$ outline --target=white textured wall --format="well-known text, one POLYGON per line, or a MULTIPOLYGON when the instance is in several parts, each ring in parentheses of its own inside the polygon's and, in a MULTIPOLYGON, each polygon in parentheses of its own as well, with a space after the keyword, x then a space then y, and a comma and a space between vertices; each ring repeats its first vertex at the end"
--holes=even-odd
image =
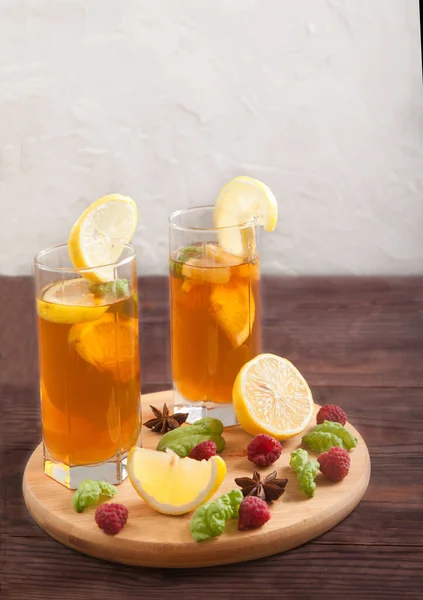
POLYGON ((0 273, 30 273, 33 254, 42 247, 64 241, 75 218, 90 201, 113 190, 130 195, 139 203, 140 223, 136 237, 140 273, 155 273, 167 270, 167 214, 175 209, 213 201, 221 185, 237 174, 247 174, 265 180, 280 200, 280 221, 276 233, 265 236, 263 247, 265 270, 294 273, 423 273, 423 98, 417 0, 0 0, 0 273))

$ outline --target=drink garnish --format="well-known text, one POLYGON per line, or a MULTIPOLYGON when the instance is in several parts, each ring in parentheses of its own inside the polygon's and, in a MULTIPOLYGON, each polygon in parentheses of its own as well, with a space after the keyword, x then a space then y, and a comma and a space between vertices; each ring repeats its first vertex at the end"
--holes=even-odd
POLYGON ((37 311, 39 316, 49 322, 69 325, 96 320, 103 316, 108 309, 108 305, 96 304, 93 303, 89 288, 89 282, 81 278, 77 278, 53 283, 43 290, 42 295, 36 299, 37 311))
POLYGON ((181 457, 187 457, 195 446, 206 440, 215 441, 217 452, 221 452, 225 446, 225 441, 221 434, 223 431, 223 425, 221 421, 217 419, 209 417, 205 417, 191 425, 186 425, 163 435, 156 448, 159 451, 171 450, 181 457))
POLYGON ((170 414, 167 406, 165 402, 162 411, 150 404, 150 407, 156 417, 145 422, 143 425, 155 432, 164 434, 170 430, 174 430, 181 426, 186 420, 188 416, 188 413, 180 413, 170 414))
POLYGON ((313 497, 316 486, 314 480, 316 477, 319 470, 319 462, 315 459, 309 459, 307 451, 300 448, 295 451, 291 452, 290 459, 290 466, 295 471, 301 491, 309 497, 313 497))
POLYGON ((253 328, 255 317, 255 305, 254 296, 248 281, 244 283, 237 283, 225 285, 214 285, 210 295, 210 303, 209 312, 220 328, 224 331, 235 350, 246 341, 251 334, 253 328))
POLYGON ((330 450, 333 447, 339 447, 348 451, 357 446, 357 440, 344 426, 337 422, 325 421, 322 424, 318 425, 302 438, 302 443, 307 444, 312 451, 320 453, 330 450))
POLYGON ((90 286, 90 292, 94 294, 97 298, 103 298, 108 295, 118 298, 128 297, 130 292, 129 287, 129 281, 126 279, 120 278, 122 279, 116 279, 108 282, 92 284, 90 286))
POLYGON ((131 198, 117 194, 109 194, 92 203, 81 215, 72 228, 68 240, 68 248, 70 257, 74 267, 78 269, 87 269, 81 275, 92 283, 101 283, 113 280, 115 271, 114 263, 118 261, 124 251, 125 245, 130 242, 135 231, 137 223, 137 206, 131 198))
POLYGON ((73 325, 68 334, 68 342, 72 349, 76 351, 82 359, 89 363, 99 371, 107 373, 116 381, 127 382, 136 377, 139 372, 139 364, 134 355, 134 345, 138 343, 138 323, 133 319, 116 319, 116 315, 112 313, 106 313, 102 318, 95 321, 73 325))
POLYGON ((256 250, 254 224, 262 225, 267 232, 275 230, 278 217, 278 203, 270 188, 262 182, 246 176, 240 176, 234 178, 221 189, 215 203, 214 214, 214 226, 221 229, 217 234, 219 246, 227 252, 240 257, 254 257, 256 250), (233 227, 241 224, 245 227, 233 227), (248 227, 249 222, 252 226, 248 227))
POLYGON ((183 264, 189 260, 189 259, 201 257, 203 253, 202 246, 191 245, 183 248, 178 252, 176 258, 170 260, 170 267, 173 275, 177 277, 182 277, 182 272, 183 264))
POLYGON ((288 480, 285 478, 277 478, 277 471, 275 470, 262 480, 260 474, 256 471, 254 472, 252 477, 245 477, 235 478, 235 483, 240 486, 244 497, 251 496, 256 496, 268 502, 274 501, 281 497, 285 490, 288 480))
POLYGON ((117 494, 117 490, 116 487, 104 481, 88 480, 84 480, 79 485, 73 496, 72 501, 73 506, 77 512, 81 513, 86 508, 97 503, 101 499, 108 497, 110 498, 117 494))
POLYGON ((243 499, 242 491, 234 489, 213 501, 204 504, 197 509, 193 515, 189 525, 192 536, 196 542, 200 542, 220 536, 223 532, 225 527, 226 521, 238 517, 239 512, 239 508, 243 499))

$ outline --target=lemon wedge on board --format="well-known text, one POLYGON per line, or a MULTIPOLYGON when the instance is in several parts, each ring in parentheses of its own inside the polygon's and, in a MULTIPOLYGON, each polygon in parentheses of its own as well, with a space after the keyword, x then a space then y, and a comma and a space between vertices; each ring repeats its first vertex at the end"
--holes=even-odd
POLYGON ((161 513, 172 515, 183 514, 194 510, 209 499, 217 490, 225 478, 226 472, 226 464, 220 456, 212 456, 209 460, 198 461, 188 457, 182 458, 170 450, 163 452, 136 447, 132 447, 129 453, 127 463, 128 475, 135 490, 150 507, 161 513))

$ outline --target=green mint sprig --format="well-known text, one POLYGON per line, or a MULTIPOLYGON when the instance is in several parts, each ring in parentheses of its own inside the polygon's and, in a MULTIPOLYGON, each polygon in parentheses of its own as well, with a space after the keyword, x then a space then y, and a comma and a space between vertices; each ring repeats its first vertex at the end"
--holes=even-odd
POLYGON ((126 279, 115 279, 115 280, 104 283, 90 285, 90 290, 97 298, 102 298, 108 295, 118 298, 122 298, 128 296, 130 292, 129 285, 129 281, 126 279))
POLYGON ((182 272, 183 264, 192 258, 200 258, 203 252, 201 246, 190 245, 185 247, 179 251, 175 259, 170 259, 170 270, 172 274, 176 277, 182 277, 182 272))
POLYGON ((320 453, 327 451, 336 446, 349 451, 357 446, 358 441, 344 426, 337 422, 333 422, 325 420, 322 424, 318 425, 302 438, 302 442, 308 446, 313 452, 320 453))
POLYGON ((73 496, 72 501, 73 506, 78 513, 83 512, 85 508, 95 504, 103 497, 113 497, 117 492, 117 488, 109 483, 103 481, 89 480, 84 480, 79 485, 73 496))
POLYGON ((302 492, 308 496, 313 498, 316 487, 316 485, 314 481, 317 475, 319 468, 319 462, 315 459, 309 459, 307 451, 300 448, 290 453, 290 466, 295 472, 302 492))
POLYGON ((216 445, 217 452, 221 452, 225 446, 225 441, 222 436, 223 430, 223 425, 221 421, 217 419, 209 417, 205 417, 191 425, 184 425, 163 435, 158 444, 156 450, 160 451, 164 451, 168 448, 173 451, 181 457, 185 457, 189 455, 192 449, 201 442, 209 440, 214 441, 216 445))
POLYGON ((200 542, 220 536, 223 532, 225 527, 226 521, 238 517, 239 509, 244 496, 240 490, 235 489, 221 496, 215 500, 207 503, 199 507, 194 513, 189 525, 192 536, 196 542, 200 542))

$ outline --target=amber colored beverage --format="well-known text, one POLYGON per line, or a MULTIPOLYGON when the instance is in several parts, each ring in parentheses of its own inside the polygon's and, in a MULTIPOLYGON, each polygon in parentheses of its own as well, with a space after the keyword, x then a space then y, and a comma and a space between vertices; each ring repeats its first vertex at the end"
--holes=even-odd
POLYGON ((140 432, 140 381, 138 335, 137 297, 127 286, 112 285, 99 295, 93 293, 89 282, 82 278, 53 283, 42 289, 37 298, 42 423, 46 457, 57 463, 62 463, 69 467, 102 463, 124 455, 136 442, 140 432))
POLYGON ((240 368, 261 351, 260 320, 260 293, 259 258, 247 262, 222 250, 215 243, 200 243, 180 249, 171 257, 170 272, 171 312, 171 345, 173 380, 177 392, 185 399, 192 402, 231 403, 233 385, 240 368))

